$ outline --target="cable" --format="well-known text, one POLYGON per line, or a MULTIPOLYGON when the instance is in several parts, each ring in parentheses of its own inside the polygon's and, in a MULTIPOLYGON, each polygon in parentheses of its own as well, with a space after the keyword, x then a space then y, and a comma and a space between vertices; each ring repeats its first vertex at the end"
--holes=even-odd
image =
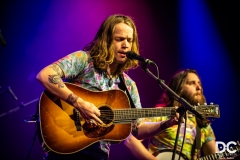
MULTIPOLYGON (((33 138, 29 148, 28 151, 27 155, 26 160, 30 160, 29 159, 32 148, 37 136, 37 129, 34 130, 36 130, 33 138)), ((36 124, 36 126, 37 126, 37 125, 36 124)))

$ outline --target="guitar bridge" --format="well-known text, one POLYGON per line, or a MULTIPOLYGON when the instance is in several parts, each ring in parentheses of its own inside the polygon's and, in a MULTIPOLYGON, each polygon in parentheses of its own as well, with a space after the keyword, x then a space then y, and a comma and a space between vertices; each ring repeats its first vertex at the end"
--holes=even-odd
POLYGON ((82 129, 80 117, 79 111, 75 108, 73 110, 74 117, 74 121, 76 126, 77 131, 82 131, 82 129))

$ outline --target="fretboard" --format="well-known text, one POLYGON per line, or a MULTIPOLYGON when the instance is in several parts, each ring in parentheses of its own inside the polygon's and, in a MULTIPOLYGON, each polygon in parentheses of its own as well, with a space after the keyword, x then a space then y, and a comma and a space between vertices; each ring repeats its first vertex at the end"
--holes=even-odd
POLYGON ((174 108, 172 107, 165 107, 163 108, 142 108, 124 109, 118 109, 114 110, 114 119, 116 120, 133 119, 149 117, 157 117, 166 116, 170 116, 175 114, 174 108))

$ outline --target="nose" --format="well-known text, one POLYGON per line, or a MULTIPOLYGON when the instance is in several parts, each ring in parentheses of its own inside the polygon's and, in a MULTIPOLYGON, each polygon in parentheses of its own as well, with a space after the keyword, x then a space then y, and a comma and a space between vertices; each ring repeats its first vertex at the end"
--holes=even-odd
POLYGON ((128 43, 127 39, 126 39, 122 41, 122 48, 125 49, 129 47, 129 41, 128 43))
POLYGON ((202 88, 200 84, 197 84, 197 90, 201 90, 202 88))

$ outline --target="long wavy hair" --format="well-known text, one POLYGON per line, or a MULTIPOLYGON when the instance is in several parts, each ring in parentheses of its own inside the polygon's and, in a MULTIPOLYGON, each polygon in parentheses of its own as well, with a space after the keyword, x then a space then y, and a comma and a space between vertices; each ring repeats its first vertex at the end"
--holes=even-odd
MULTIPOLYGON (((107 17, 105 20, 101 25, 93 41, 86 45, 83 50, 88 51, 93 59, 94 67, 98 69, 105 70, 106 70, 107 66, 113 62, 114 60, 114 55, 115 51, 113 45, 113 34, 115 30, 115 26, 120 23, 124 23, 131 27, 133 30, 133 36, 132 47, 131 51, 136 52, 134 53, 139 54, 139 49, 138 36, 135 24, 132 18, 128 16, 117 14, 107 17)), ((133 69, 138 67, 139 65, 137 60, 133 60, 127 59, 126 62, 118 66, 114 75, 118 75, 125 71, 128 71, 129 69, 133 69)))
MULTIPOLYGON (((183 85, 186 83, 187 79, 186 79, 188 74, 191 73, 193 73, 197 75, 199 79, 200 79, 199 75, 197 71, 192 69, 186 69, 184 70, 180 70, 175 74, 174 75, 170 80, 168 84, 168 87, 172 90, 178 95, 181 97, 182 97, 183 93, 183 85)), ((169 107, 178 106, 181 104, 167 91, 165 91, 161 97, 160 99, 160 103, 157 104, 156 107, 169 107)), ((200 127, 204 127, 210 123, 210 121, 206 119, 205 118, 202 122, 199 118, 196 118, 197 122, 200 127)), ((202 98, 201 103, 206 103, 206 99, 203 93, 203 87, 201 91, 202 94, 202 98)), ((193 104, 189 103, 192 105, 196 105, 198 104, 193 104)))
MULTIPOLYGON (((186 69, 184 70, 180 70, 172 77, 168 83, 168 87, 172 90, 178 95, 181 97, 182 97, 183 91, 183 87, 187 80, 187 76, 189 73, 193 73, 197 75, 199 79, 201 79, 200 78, 196 70, 190 69, 186 69)), ((169 107, 178 106, 179 104, 179 102, 175 100, 175 98, 167 91, 165 91, 162 96, 158 105, 169 107)), ((206 99, 204 95, 203 94, 203 88, 201 91, 203 98, 202 103, 206 103, 206 99)), ((197 104, 193 104, 191 105, 195 105, 197 104)))

